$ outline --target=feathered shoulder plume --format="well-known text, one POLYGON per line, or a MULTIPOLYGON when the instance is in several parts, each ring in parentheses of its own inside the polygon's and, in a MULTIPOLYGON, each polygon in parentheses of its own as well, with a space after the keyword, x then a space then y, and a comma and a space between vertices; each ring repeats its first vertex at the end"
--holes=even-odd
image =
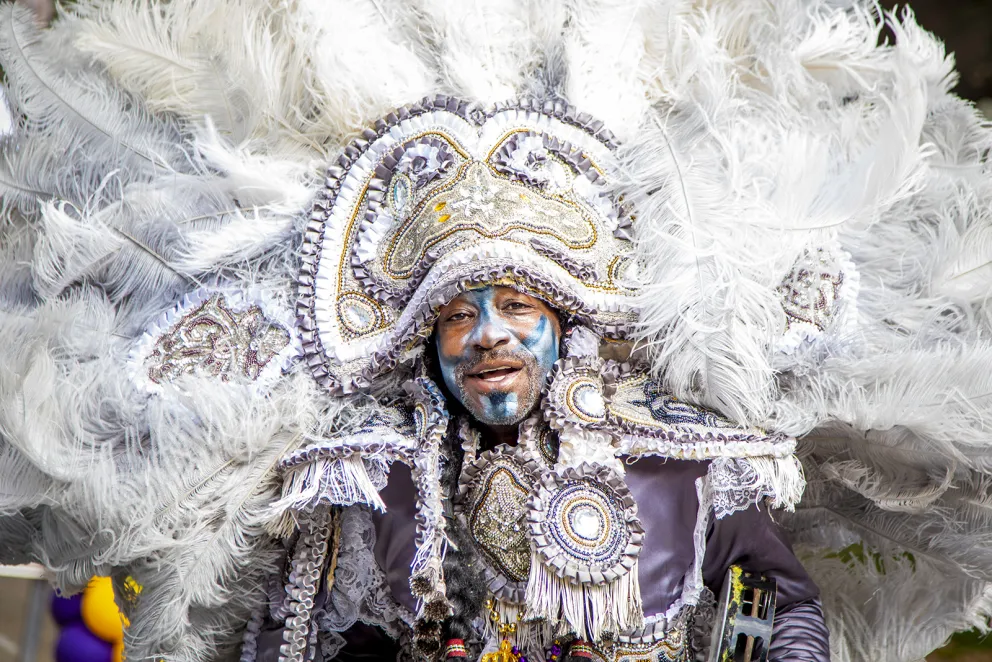
POLYGON ((230 658, 284 553, 278 533, 279 462, 292 451, 350 428, 401 396, 400 377, 382 380, 370 393, 333 396, 316 382, 300 356, 295 287, 313 198, 328 165, 377 118, 426 97, 449 94, 482 109, 515 98, 567 103, 600 118, 615 135, 623 201, 634 213, 640 319, 636 340, 665 389, 742 423, 798 436, 809 488, 789 520, 807 567, 822 586, 835 660, 918 660, 957 629, 984 625, 992 607, 992 308, 992 182, 987 161, 992 132, 970 105, 951 94, 954 62, 909 13, 882 16, 870 1, 800 0, 608 0, 484 1, 404 0, 83 0, 65 6, 50 27, 39 30, 27 8, 0 3, 0 65, 14 128, 0 146, 0 490, 0 561, 47 564, 63 591, 79 591, 94 573, 134 578, 145 590, 129 603, 128 657, 191 661, 230 658), (178 336, 199 348, 196 366, 174 353, 178 336), (210 341, 216 337, 242 337, 236 348, 210 341), (879 40, 886 23, 895 40, 879 40))

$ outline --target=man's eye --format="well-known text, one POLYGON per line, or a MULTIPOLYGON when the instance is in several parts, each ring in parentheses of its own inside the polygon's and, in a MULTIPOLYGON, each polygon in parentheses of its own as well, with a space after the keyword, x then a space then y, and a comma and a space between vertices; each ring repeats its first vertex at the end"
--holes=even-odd
POLYGON ((461 312, 451 314, 447 317, 446 321, 460 321, 468 318, 469 316, 467 313, 461 312))
POLYGON ((509 301, 504 307, 505 310, 517 310, 515 311, 525 310, 530 308, 530 306, 522 302, 516 301, 509 301))

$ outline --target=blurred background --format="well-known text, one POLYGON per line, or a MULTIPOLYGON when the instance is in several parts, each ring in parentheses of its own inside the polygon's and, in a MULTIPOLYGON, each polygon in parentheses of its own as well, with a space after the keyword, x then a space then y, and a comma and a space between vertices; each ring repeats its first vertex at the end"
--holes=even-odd
MULTIPOLYGON (((54 662, 58 656, 58 662, 110 662, 121 655, 110 640, 117 637, 111 618, 114 614, 112 604, 108 606, 106 594, 93 589, 85 620, 78 604, 57 603, 53 609, 52 592, 48 584, 29 568, 0 567, 0 662, 54 662), (64 641, 57 657, 56 649, 61 631, 76 631, 78 639, 64 641), (87 639, 84 630, 91 633, 94 628, 102 635, 87 639), (84 643, 91 642, 90 650, 84 643)), ((917 16, 919 23, 940 37, 955 56, 960 77, 956 90, 959 95, 974 102, 992 119, 992 0, 914 0, 910 4, 917 16)), ((979 636, 975 631, 957 634, 944 648, 930 655, 925 662, 992 662, 992 636, 979 636)), ((53 4, 47 0, 29 0, 44 21, 51 16, 53 4)), ((893 2, 881 2, 884 9, 891 10, 898 6, 893 2)), ((4 113, 0 113, 0 125, 7 119, 4 113)))

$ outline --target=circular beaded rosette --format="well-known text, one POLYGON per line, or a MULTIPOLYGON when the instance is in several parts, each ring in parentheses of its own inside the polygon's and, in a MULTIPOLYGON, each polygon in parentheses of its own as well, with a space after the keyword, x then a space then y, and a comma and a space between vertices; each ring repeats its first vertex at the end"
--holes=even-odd
POLYGON ((553 368, 544 408, 547 421, 555 430, 564 431, 570 429, 598 429, 606 426, 608 405, 610 398, 616 390, 617 367, 614 362, 602 360, 598 357, 568 357, 558 360, 553 368))
POLYGON ((527 514, 528 500, 538 479, 540 464, 521 447, 510 448, 501 446, 493 450, 482 452, 476 460, 465 465, 461 473, 455 505, 455 514, 473 537, 482 552, 482 573, 489 589, 499 599, 514 603, 523 603, 531 559, 531 549, 527 534, 527 514))
POLYGON ((637 516, 635 501, 619 475, 608 467, 583 464, 544 474, 531 500, 528 518, 532 541, 544 564, 561 578, 580 584, 599 584, 612 582, 627 573, 633 568, 642 545, 644 531, 637 516))

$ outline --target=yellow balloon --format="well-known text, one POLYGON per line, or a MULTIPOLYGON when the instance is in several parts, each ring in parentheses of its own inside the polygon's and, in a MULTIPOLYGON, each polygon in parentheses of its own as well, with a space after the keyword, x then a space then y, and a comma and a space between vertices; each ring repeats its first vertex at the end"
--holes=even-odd
POLYGON ((113 653, 112 662, 124 662, 125 659, 123 642, 119 642, 114 644, 113 649, 113 653))
POLYGON ((81 614, 84 623, 90 631, 98 637, 110 643, 117 643, 123 641, 123 626, 122 617, 114 600, 114 593, 110 577, 97 577, 92 579, 83 594, 81 605, 81 614))

